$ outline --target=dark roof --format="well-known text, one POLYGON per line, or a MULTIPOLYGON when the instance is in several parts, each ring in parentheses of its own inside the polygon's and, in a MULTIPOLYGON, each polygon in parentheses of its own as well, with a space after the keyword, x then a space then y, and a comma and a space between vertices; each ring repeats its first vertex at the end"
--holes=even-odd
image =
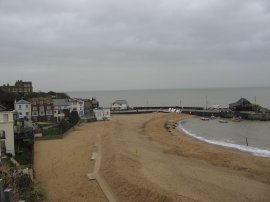
POLYGON ((247 99, 243 98, 239 99, 237 102, 230 104, 229 103, 230 108, 236 107, 239 106, 250 106, 251 104, 247 99))
POLYGON ((112 104, 127 104, 128 106, 128 102, 125 100, 117 100, 112 104))
POLYGON ((15 103, 17 104, 31 104, 31 103, 25 100, 19 100, 19 101, 15 103))
POLYGON ((68 99, 53 99, 53 105, 56 106, 68 106, 69 104, 69 103, 68 99))
POLYGON ((6 111, 6 108, 4 106, 0 105, 0 111, 6 111))

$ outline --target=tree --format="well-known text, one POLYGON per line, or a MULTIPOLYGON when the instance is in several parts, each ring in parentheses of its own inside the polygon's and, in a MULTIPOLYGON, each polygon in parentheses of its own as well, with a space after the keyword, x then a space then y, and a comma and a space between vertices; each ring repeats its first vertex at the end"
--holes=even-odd
POLYGON ((72 111, 70 115, 70 116, 69 120, 72 125, 76 125, 80 119, 77 111, 72 111))
POLYGON ((19 95, 15 93, 13 93, 2 91, 0 88, 0 104, 7 108, 7 110, 13 110, 14 108, 14 101, 19 98, 19 95))
POLYGON ((71 126, 71 124, 64 119, 62 120, 61 120, 59 124, 59 128, 60 128, 62 133, 65 133, 71 126))

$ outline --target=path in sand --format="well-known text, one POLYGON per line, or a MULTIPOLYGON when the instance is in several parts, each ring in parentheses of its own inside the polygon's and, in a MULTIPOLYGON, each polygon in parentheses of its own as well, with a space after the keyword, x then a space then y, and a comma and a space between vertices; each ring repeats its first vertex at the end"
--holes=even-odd
POLYGON ((94 167, 95 161, 90 160, 92 152, 97 152, 98 148, 97 149, 98 136, 101 131, 99 123, 94 123, 95 127, 91 127, 91 131, 89 131, 89 125, 83 124, 63 139, 58 140, 38 141, 35 142, 35 167, 36 179, 46 191, 48 196, 48 201, 107 201, 107 200, 99 186, 96 180, 89 181, 85 174, 94 172, 94 167))

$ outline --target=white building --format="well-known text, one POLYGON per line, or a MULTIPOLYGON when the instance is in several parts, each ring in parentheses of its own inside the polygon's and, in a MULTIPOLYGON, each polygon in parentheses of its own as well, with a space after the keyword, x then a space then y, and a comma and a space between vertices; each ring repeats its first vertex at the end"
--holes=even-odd
POLYGON ((80 99, 71 99, 69 100, 70 112, 75 111, 77 111, 79 116, 79 117, 83 117, 84 115, 84 101, 80 99))
POLYGON ((9 153, 10 154, 15 155, 14 142, 14 131, 13 124, 14 126, 13 116, 13 112, 11 111, 6 111, 6 109, 2 106, 0 104, 0 152, 0 157, 5 156, 5 154, 9 153))
POLYGON ((65 115, 64 110, 66 110, 70 111, 70 107, 68 99, 53 99, 54 113, 54 118, 58 121, 62 121, 60 120, 64 119, 65 115))
POLYGON ((117 100, 111 104, 111 110, 127 110, 129 106, 128 107, 128 102, 125 100, 117 100))
POLYGON ((107 109, 98 108, 100 109, 95 109, 93 110, 94 112, 95 117, 97 121, 104 120, 109 120, 110 118, 110 109, 105 108, 107 109))
POLYGON ((18 114, 20 119, 26 119, 30 120, 31 118, 31 103, 27 101, 23 100, 19 100, 17 103, 15 99, 14 108, 15 110, 18 114))

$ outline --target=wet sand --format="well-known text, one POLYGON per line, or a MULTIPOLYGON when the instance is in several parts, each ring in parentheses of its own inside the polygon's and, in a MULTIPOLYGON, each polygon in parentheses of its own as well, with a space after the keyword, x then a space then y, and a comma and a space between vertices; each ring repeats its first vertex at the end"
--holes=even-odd
POLYGON ((164 127, 165 121, 185 119, 188 115, 153 113, 151 114, 125 115, 113 116, 111 121, 83 124, 76 130, 61 140, 40 141, 35 144, 35 167, 37 180, 48 193, 48 201, 106 201, 106 198, 96 181, 88 181, 85 175, 93 170, 94 162, 90 160, 91 152, 100 148, 101 159, 99 173, 106 182, 106 184, 115 197, 117 201, 249 201, 269 201, 270 195, 270 158, 257 157, 235 150, 220 147, 201 142, 183 134, 176 129, 169 133, 164 127))

